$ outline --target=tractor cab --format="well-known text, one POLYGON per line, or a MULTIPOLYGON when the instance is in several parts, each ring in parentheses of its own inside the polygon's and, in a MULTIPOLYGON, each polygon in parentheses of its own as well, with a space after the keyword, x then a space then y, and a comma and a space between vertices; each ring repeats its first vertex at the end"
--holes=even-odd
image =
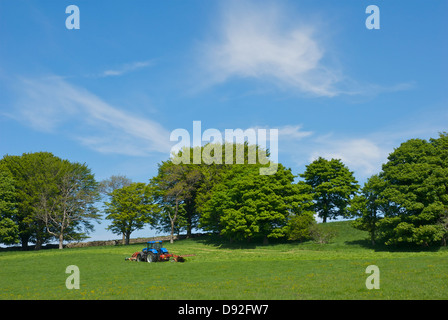
POLYGON ((157 240, 155 241, 148 241, 147 243, 147 247, 142 250, 144 252, 153 252, 151 253, 158 255, 165 254, 169 253, 167 249, 162 247, 162 242, 161 240, 157 240))

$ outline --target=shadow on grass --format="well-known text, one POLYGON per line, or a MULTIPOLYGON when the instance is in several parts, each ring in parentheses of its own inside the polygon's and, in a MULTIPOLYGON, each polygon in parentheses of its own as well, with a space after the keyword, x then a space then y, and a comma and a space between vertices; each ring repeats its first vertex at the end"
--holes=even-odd
MULTIPOLYGON (((35 245, 28 245, 28 246, 24 248, 22 246, 18 246, 17 245, 13 246, 5 247, 0 247, 0 252, 20 251, 32 251, 36 250, 35 247, 35 245)), ((53 249, 58 249, 60 245, 56 244, 44 244, 46 245, 42 245, 42 247, 38 250, 53 249)))
POLYGON ((368 238, 363 240, 359 240, 345 241, 344 243, 349 246, 354 245, 368 249, 374 250, 376 252, 436 252, 440 250, 443 246, 427 246, 429 247, 407 244, 409 245, 386 245, 382 243, 376 243, 374 246, 368 238))
POLYGON ((212 234, 208 235, 202 235, 198 237, 190 239, 193 241, 207 245, 210 245, 220 249, 255 249, 258 247, 267 247, 274 246, 280 244, 285 244, 298 243, 282 239, 269 239, 269 243, 263 243, 263 238, 257 238, 248 240, 236 241, 230 241, 223 237, 218 234, 212 234))

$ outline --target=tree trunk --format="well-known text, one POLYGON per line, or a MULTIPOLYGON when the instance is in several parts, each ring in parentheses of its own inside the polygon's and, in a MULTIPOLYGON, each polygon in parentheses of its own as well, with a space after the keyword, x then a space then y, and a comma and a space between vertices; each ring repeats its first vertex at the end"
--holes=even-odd
POLYGON ((187 239, 191 238, 192 232, 192 216, 194 208, 193 204, 189 203, 187 207, 187 213, 186 217, 187 223, 187 233, 186 237, 187 239))
POLYGON ((36 250, 36 251, 41 249, 42 245, 42 241, 41 237, 38 237, 36 240, 36 242, 34 250, 36 250))
POLYGON ((43 239, 44 237, 44 232, 41 230, 43 230, 45 226, 44 223, 39 221, 40 222, 37 222, 36 238, 36 242, 34 250, 40 250, 44 241, 43 239))
POLYGON ((61 232, 59 236, 59 249, 63 249, 63 233, 61 232))
POLYGON ((170 239, 170 243, 173 243, 174 241, 174 228, 175 220, 177 219, 178 211, 178 201, 176 198, 176 204, 174 217, 172 219, 170 216, 171 228, 170 239))
POLYGON ((129 245, 130 241, 130 236, 131 232, 126 232, 125 239, 125 245, 129 245))
POLYGON ((125 245, 126 243, 126 239, 125 232, 123 232, 122 237, 122 245, 125 245))
POLYGON ((265 235, 263 239, 263 245, 268 245, 269 243, 269 241, 266 235, 265 235))
POLYGON ((189 223, 187 220, 188 225, 187 223, 187 233, 186 238, 188 238, 186 239, 191 238, 192 233, 191 222, 191 218, 189 223))
POLYGON ((329 209, 329 201, 326 197, 324 201, 323 200, 322 216, 323 220, 322 223, 326 223, 327 222, 327 218, 329 215, 330 210, 329 209))
POLYGON ((174 224, 172 220, 171 222, 171 229, 170 238, 170 242, 171 244, 174 243, 174 224))
POLYGON ((28 249, 28 242, 29 238, 27 237, 21 237, 21 240, 22 250, 27 251, 28 249))

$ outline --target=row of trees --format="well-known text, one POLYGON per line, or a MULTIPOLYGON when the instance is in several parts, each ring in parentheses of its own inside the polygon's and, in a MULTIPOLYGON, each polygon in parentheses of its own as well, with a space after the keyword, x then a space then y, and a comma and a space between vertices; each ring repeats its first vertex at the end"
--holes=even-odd
MULTIPOLYGON (((314 216, 316 212, 324 221, 345 214, 349 199, 353 196, 359 187, 351 171, 339 160, 327 160, 320 158, 308 166, 304 175, 305 181, 294 182, 297 178, 292 171, 281 164, 272 165, 269 161, 269 151, 263 150, 259 151, 256 145, 254 154, 259 155, 254 164, 250 164, 249 152, 253 146, 246 145, 234 145, 234 153, 238 147, 244 148, 244 164, 231 163, 213 164, 174 164, 170 159, 159 166, 158 175, 150 180, 149 186, 155 195, 154 202, 161 210, 156 213, 156 224, 161 230, 170 231, 171 235, 184 229, 189 236, 192 229, 200 229, 220 234, 231 241, 261 239, 266 243, 271 239, 284 238, 303 240, 310 237, 310 227, 315 221, 314 216), (275 173, 268 175, 259 175, 262 167, 276 167, 275 173)), ((226 147, 219 145, 221 157, 225 159, 226 147)), ((187 154, 195 154, 191 149, 187 154)))
MULTIPOLYGON (((260 175, 260 168, 269 165, 268 152, 259 152, 256 164, 248 164, 249 145, 233 145, 234 149, 244 147, 246 157, 243 164, 215 164, 188 164, 192 162, 175 164, 171 158, 159 164, 158 174, 146 183, 135 183, 122 176, 114 176, 98 184, 86 165, 62 160, 49 153, 25 154, 21 156, 5 156, 0 162, 0 242, 9 244, 21 241, 24 247, 30 242, 35 242, 37 247, 49 240, 58 239, 61 249, 63 240, 76 241, 85 238, 92 227, 90 221, 99 218, 98 202, 103 194, 105 218, 111 221, 108 229, 123 236, 123 243, 128 243, 132 232, 149 225, 172 236, 181 232, 191 235, 193 229, 218 233, 231 241, 261 239, 266 243, 269 239, 282 238, 301 241, 310 238, 316 215, 324 222, 340 217, 355 218, 352 225, 370 233, 372 244, 379 242, 389 245, 406 244, 428 245, 446 243, 448 236, 448 136, 445 132, 437 139, 414 139, 406 142, 390 154, 380 173, 371 177, 361 189, 352 172, 340 160, 319 158, 308 165, 303 173, 297 176, 281 164, 277 164, 277 171, 271 175, 260 175)), ((177 155, 188 154, 193 155, 195 150, 183 150, 177 155)), ((220 145, 223 161, 225 157, 225 147, 220 145)))
POLYGON ((315 215, 319 216, 323 222, 340 217, 355 219, 352 224, 357 228, 368 231, 373 245, 378 242, 388 245, 413 244, 426 246, 439 244, 446 245, 448 237, 448 133, 443 133, 435 140, 412 139, 405 142, 390 154, 380 173, 372 176, 361 189, 352 173, 340 160, 319 158, 307 166, 305 172, 299 175, 303 180, 296 182, 291 171, 280 164, 275 175, 265 176, 259 174, 259 165, 191 165, 185 164, 175 165, 169 160, 160 164, 158 175, 151 180, 148 186, 156 197, 150 201, 161 209, 153 218, 153 222, 159 229, 173 233, 186 230, 189 235, 193 228, 216 232, 229 239, 241 240, 262 237, 265 242, 270 238, 286 238, 304 240, 309 238, 315 215))

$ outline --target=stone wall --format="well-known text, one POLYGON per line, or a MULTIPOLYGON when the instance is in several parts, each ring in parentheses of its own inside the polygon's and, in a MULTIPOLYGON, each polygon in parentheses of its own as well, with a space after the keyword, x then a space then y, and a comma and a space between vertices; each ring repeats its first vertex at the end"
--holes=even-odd
MULTIPOLYGON (((97 241, 84 242, 72 243, 65 245, 66 248, 78 248, 82 247, 105 246, 112 246, 119 245, 123 244, 121 239, 119 240, 97 241)), ((129 244, 144 243, 155 240, 169 241, 170 240, 170 236, 157 236, 159 237, 141 238, 130 239, 129 244)), ((173 240, 185 239, 187 235, 181 235, 179 236, 175 235, 173 240)), ((197 234, 193 234, 192 237, 196 237, 201 235, 203 235, 199 233, 197 234)))

